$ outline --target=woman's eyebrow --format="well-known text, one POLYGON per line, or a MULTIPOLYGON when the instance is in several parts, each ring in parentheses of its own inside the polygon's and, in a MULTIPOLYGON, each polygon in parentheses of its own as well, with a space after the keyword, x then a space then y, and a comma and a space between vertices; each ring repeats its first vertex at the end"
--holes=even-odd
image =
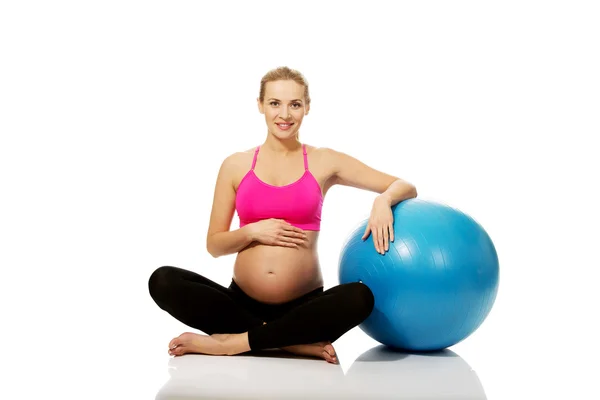
MULTIPOLYGON (((267 100, 272 100, 281 101, 281 100, 274 98, 270 98, 267 100)), ((295 100, 290 100, 293 101, 303 101, 300 99, 293 99, 295 100)))

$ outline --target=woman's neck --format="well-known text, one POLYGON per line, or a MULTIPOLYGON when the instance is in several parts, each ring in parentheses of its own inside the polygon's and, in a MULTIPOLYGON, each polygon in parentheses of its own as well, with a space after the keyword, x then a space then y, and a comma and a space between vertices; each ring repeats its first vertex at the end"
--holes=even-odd
POLYGON ((296 153, 302 146, 301 142, 300 142, 296 136, 295 137, 283 140, 279 140, 271 135, 269 135, 261 147, 266 149, 270 152, 280 155, 285 156, 292 153, 296 153))

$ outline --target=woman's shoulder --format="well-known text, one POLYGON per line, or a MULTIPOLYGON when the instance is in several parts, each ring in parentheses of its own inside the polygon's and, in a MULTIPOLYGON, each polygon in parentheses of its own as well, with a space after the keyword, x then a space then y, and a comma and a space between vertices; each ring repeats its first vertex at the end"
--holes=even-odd
POLYGON ((219 169, 219 174, 234 182, 240 181, 250 168, 252 161, 253 153, 248 150, 242 150, 231 153, 223 158, 223 160, 219 169))
POLYGON ((333 151, 334 150, 329 147, 320 147, 311 145, 307 143, 305 143, 305 148, 306 146, 307 153, 323 154, 327 154, 333 151))
POLYGON ((252 160, 256 147, 254 147, 249 149, 241 150, 234 152, 225 157, 223 164, 234 167, 238 167, 242 165, 247 164, 248 160, 252 160))
POLYGON ((233 183, 234 187, 236 190, 244 176, 248 173, 251 167, 253 157, 256 147, 253 148, 234 152, 225 157, 222 163, 221 170, 233 183))
POLYGON ((313 158, 317 157, 320 158, 327 159, 336 155, 338 152, 333 149, 330 147, 321 147, 313 146, 308 144, 304 144, 306 145, 307 155, 312 156, 313 158))

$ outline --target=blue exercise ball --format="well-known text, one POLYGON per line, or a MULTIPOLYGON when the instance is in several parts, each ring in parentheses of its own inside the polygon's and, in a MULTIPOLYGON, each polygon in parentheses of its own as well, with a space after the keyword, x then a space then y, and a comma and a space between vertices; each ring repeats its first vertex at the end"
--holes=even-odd
POLYGON ((499 280, 499 265, 497 253, 490 238, 481 225, 468 215, 447 205, 415 198, 403 201, 392 207, 394 219, 394 242, 389 244, 389 251, 382 255, 377 252, 374 246, 372 232, 366 240, 362 239, 368 220, 364 220, 349 236, 342 249, 339 261, 339 280, 341 284, 360 281, 367 285, 375 295, 375 306, 370 316, 359 325, 364 332, 381 343, 394 348, 418 351, 432 351, 444 349, 461 341, 473 333, 483 322, 491 310, 497 295, 499 280))

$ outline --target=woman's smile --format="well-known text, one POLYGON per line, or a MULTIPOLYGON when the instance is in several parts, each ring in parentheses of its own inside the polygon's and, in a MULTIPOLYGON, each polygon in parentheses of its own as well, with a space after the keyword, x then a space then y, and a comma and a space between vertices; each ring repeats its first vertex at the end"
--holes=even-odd
POLYGON ((276 123, 276 124, 279 128, 280 129, 284 131, 289 130, 293 123, 289 123, 285 124, 276 123))

